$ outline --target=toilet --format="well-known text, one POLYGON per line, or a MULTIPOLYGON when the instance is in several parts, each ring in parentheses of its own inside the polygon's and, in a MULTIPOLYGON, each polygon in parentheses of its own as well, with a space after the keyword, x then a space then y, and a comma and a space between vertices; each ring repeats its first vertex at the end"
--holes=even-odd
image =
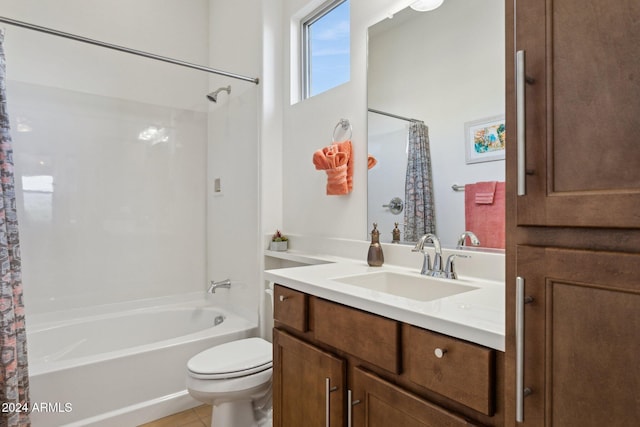
POLYGON ((216 427, 258 427, 267 423, 263 420, 266 412, 260 408, 271 409, 272 343, 260 338, 247 338, 222 344, 206 350, 192 357, 188 362, 187 388, 190 395, 201 402, 213 405, 212 416, 212 425, 216 427))

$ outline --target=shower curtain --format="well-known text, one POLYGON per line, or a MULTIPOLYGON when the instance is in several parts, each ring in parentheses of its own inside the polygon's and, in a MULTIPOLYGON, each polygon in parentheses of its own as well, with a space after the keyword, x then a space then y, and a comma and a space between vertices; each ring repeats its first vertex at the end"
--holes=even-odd
POLYGON ((431 161, 428 134, 428 129, 423 122, 413 122, 409 127, 408 148, 408 160, 405 184, 404 241, 416 241, 426 233, 435 233, 435 219, 433 197, 433 187, 431 161))
POLYGON ((2 406, 0 413, 0 427, 21 427, 30 425, 27 412, 28 406, 28 379, 26 337, 24 308, 22 300, 21 268, 13 168, 13 161, 6 98, 6 66, 4 54, 4 34, 0 29, 0 402, 2 406))

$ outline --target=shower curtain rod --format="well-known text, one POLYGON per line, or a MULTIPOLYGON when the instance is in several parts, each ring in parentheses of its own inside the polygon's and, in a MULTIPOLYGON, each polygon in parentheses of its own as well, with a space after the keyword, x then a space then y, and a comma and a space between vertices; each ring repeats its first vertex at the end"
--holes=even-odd
POLYGON ((0 16, 0 22, 8 24, 65 38, 102 47, 140 56, 160 61, 211 73, 259 84, 259 79, 228 72, 207 67, 175 59, 154 54, 121 46, 100 41, 36 25, 0 16))
POLYGON ((423 121, 421 120, 410 118, 405 117, 389 113, 383 111, 370 108, 369 107, 368 111, 374 113, 383 115, 398 119, 415 123, 423 123, 423 121))

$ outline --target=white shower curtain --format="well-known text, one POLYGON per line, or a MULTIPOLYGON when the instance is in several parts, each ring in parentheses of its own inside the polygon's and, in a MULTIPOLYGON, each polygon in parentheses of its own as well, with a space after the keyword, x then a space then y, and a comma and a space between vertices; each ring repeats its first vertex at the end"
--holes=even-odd
POLYGON ((423 122, 413 122, 409 127, 408 148, 408 160, 405 184, 404 241, 416 241, 426 233, 435 233, 435 218, 433 196, 433 185, 431 161, 429 144, 428 129, 423 122))

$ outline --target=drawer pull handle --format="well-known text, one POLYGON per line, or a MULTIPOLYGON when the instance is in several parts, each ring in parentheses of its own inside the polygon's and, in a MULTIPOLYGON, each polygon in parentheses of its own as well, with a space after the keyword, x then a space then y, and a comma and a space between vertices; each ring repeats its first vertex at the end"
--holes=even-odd
POLYGON ((283 295, 280 295, 279 298, 280 301, 283 302, 288 299, 288 297, 283 295))
POLYGON ((434 351, 435 356, 438 358, 443 358, 447 351, 446 349, 436 348, 434 351))

